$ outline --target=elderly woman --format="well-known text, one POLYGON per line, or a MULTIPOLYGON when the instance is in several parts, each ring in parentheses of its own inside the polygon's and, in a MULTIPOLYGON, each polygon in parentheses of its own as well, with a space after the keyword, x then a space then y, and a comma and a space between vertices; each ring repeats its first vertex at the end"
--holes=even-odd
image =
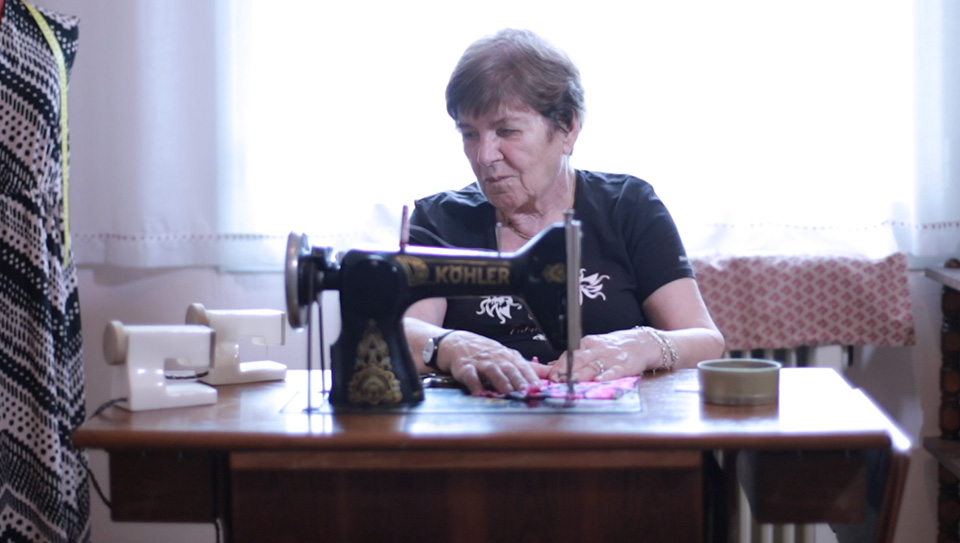
MULTIPOLYGON (((725 345, 703 302, 672 217, 649 184, 633 176, 576 170, 570 162, 584 117, 584 99, 578 70, 566 55, 530 31, 506 30, 471 44, 457 64, 446 89, 447 109, 462 136, 464 151, 477 180, 469 186, 418 200, 411 216, 411 243, 436 246, 436 238, 456 247, 514 251, 546 227, 563 220, 564 211, 572 208, 582 227, 580 285, 583 337, 573 356, 575 380, 609 380, 650 371, 692 366, 698 361, 719 356, 725 345)), ((474 393, 488 385, 500 392, 521 390, 543 378, 558 380, 565 376, 566 354, 553 351, 521 302, 509 296, 421 300, 410 308, 403 319, 408 341, 423 372, 447 372, 474 393)))

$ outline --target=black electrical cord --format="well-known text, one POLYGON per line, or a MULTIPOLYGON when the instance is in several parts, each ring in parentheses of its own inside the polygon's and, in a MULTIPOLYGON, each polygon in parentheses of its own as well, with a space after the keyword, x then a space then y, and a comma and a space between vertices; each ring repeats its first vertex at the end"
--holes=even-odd
MULTIPOLYGON (((81 453, 81 449, 73 447, 71 442, 71 446, 77 453, 77 458, 87 473, 94 488, 101 500, 107 507, 108 509, 112 510, 112 503, 103 490, 89 465, 81 453)), ((127 398, 123 397, 110 400, 100 405, 90 416, 87 420, 91 420, 99 415, 108 408, 121 402, 127 401, 127 398)))
POLYGON ((201 372, 193 374, 185 375, 165 374, 164 377, 168 380, 190 380, 199 379, 205 377, 209 374, 209 370, 207 371, 201 372))
MULTIPOLYGON (((88 475, 93 486, 98 496, 107 508, 112 511, 112 502, 106 495, 89 465, 81 454, 81 450, 70 445, 76 451, 78 459, 88 475)), ((121 402, 127 401, 127 398, 122 397, 109 400, 100 405, 87 419, 87 422, 98 416, 107 409, 121 402)), ((214 520, 215 540, 218 543, 222 543, 223 539, 222 529, 219 518, 214 520)), ((175 378, 198 378, 204 376, 207 372, 190 377, 175 377, 167 376, 168 379, 175 378)))

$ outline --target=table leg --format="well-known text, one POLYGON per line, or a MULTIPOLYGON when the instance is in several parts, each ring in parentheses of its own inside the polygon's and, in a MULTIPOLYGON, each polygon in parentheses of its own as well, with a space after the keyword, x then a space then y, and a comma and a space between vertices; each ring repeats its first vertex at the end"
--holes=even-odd
POLYGON ((938 501, 938 543, 960 543, 960 480, 942 465, 938 465, 938 480, 939 484, 938 501))

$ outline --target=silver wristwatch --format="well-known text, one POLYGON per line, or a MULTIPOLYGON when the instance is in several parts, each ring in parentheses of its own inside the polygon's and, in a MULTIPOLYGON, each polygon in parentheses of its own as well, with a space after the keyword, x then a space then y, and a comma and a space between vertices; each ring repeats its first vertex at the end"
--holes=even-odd
POLYGON ((438 355, 440 342, 448 335, 454 332, 456 330, 449 330, 440 335, 426 340, 422 352, 422 359, 425 366, 435 371, 441 371, 437 365, 438 355))

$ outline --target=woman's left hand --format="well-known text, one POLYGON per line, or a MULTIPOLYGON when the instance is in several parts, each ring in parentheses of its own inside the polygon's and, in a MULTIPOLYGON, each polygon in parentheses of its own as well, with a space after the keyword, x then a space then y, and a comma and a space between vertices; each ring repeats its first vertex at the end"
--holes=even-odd
MULTIPOLYGON (((691 278, 682 278, 670 282, 656 290, 643 304, 643 310, 650 325, 659 330, 633 328, 602 334, 584 336, 575 352, 572 377, 575 381, 610 380, 636 375, 663 367, 672 368, 692 367, 698 361, 721 356, 725 348, 723 337, 718 330, 704 304, 695 280, 691 278), (667 343, 662 349, 654 334, 660 335, 667 343)), ((549 378, 555 381, 565 381, 567 362, 565 353, 551 363, 549 378)))
MULTIPOLYGON (((627 329, 604 334, 584 336, 580 342, 580 348, 575 351, 572 376, 574 381, 607 381, 640 374, 647 369, 660 367, 662 352, 660 346, 650 334, 638 329, 627 329)), ((554 381, 565 381, 567 377, 567 351, 556 360, 550 363, 551 368, 548 378, 554 381)))

